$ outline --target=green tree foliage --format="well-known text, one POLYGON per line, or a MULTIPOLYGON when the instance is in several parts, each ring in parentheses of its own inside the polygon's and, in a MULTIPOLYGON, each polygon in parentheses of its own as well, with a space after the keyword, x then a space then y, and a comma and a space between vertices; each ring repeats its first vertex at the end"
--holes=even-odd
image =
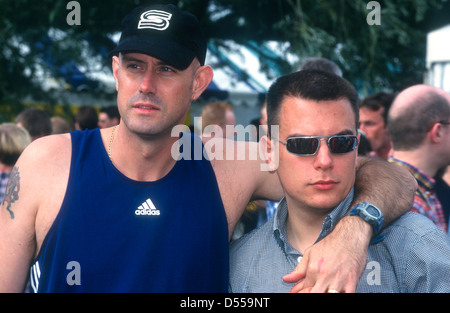
MULTIPOLYGON (((396 91, 412 84, 422 82, 425 69, 426 32, 450 22, 450 6, 448 0, 402 0, 378 1, 381 7, 381 25, 368 25, 366 17, 372 11, 366 7, 369 1, 361 0, 181 0, 157 2, 175 3, 198 16, 210 40, 217 45, 225 46, 228 39, 244 45, 262 44, 268 41, 288 42, 288 52, 298 55, 300 59, 312 56, 321 56, 331 59, 343 69, 344 76, 356 85, 363 95, 384 88, 396 91)), ((22 109, 27 98, 53 104, 59 101, 54 95, 43 88, 43 76, 66 84, 67 88, 73 88, 66 74, 74 69, 69 64, 75 64, 86 71, 99 70, 110 71, 110 60, 106 55, 115 46, 110 37, 120 30, 120 22, 125 13, 137 5, 147 1, 127 0, 115 1, 79 0, 81 11, 81 25, 68 25, 66 18, 70 11, 66 8, 68 0, 0 0, 0 122, 9 119, 22 109)), ((298 64, 289 64, 285 58, 275 58, 270 54, 260 54, 264 64, 275 64, 285 73, 295 70, 298 64)), ((93 91, 97 82, 92 81, 93 91)))
POLYGON ((303 0, 250 0, 246 1, 216 0, 217 12, 226 11, 230 13, 214 23, 211 33, 211 38, 227 38, 226 34, 235 34, 234 39, 243 43, 251 39, 261 43, 267 40, 288 41, 291 45, 289 51, 303 58, 317 56, 329 58, 341 67, 346 78, 356 85, 363 95, 382 89, 400 90, 409 85, 422 82, 425 68, 426 34, 433 26, 438 27, 450 23, 450 4, 446 1, 405 0, 377 1, 380 5, 381 25, 368 25, 367 16, 371 11, 366 0, 319 0, 313 1, 303 0), (224 29, 219 30, 221 25, 225 25, 224 29))

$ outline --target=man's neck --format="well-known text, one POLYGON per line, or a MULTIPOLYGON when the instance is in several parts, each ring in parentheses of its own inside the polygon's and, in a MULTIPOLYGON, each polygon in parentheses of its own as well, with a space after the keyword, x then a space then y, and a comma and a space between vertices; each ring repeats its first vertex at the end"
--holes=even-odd
POLYGON ((327 214, 323 215, 316 214, 312 214, 306 210, 300 209, 288 204, 288 215, 286 223, 286 228, 287 238, 292 247, 293 247, 299 252, 303 253, 316 242, 319 236, 322 229, 323 222, 327 214))
POLYGON ((436 174, 438 169, 434 162, 427 157, 423 157, 429 155, 424 153, 422 150, 415 150, 413 151, 394 151, 393 157, 397 159, 407 163, 419 169, 430 177, 434 177, 436 174))
POLYGON ((143 140, 135 136, 128 137, 118 132, 113 140, 112 149, 112 162, 120 172, 129 178, 138 181, 155 181, 160 179, 167 175, 176 163, 176 159, 172 157, 171 153, 173 144, 178 141, 178 138, 172 138, 156 140, 143 140))
POLYGON ((389 159, 387 158, 392 155, 393 151, 392 150, 392 144, 389 142, 381 147, 375 151, 375 156, 379 158, 385 159, 389 159))
POLYGON ((344 216, 346 211, 349 209, 354 197, 354 191, 352 188, 343 200, 334 207, 329 209, 311 208, 305 208, 299 203, 290 200, 286 196, 286 204, 288 212, 286 223, 286 232, 287 238, 292 247, 301 253, 303 253, 310 247, 316 243, 322 236, 326 236, 332 229, 333 225, 344 216), (324 221, 329 217, 335 220, 324 228, 324 221), (293 205, 297 203, 297 207, 293 205))

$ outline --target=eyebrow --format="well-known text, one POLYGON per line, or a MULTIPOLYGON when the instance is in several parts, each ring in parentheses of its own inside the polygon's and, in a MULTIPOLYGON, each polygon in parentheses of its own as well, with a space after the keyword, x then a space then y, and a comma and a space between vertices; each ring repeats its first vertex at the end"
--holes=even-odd
MULTIPOLYGON (((147 62, 143 60, 138 58, 138 57, 131 56, 127 54, 123 55, 122 56, 122 60, 125 62, 132 62, 144 64, 147 63, 147 62)), ((161 60, 158 59, 156 63, 157 65, 170 66, 165 62, 161 60)))
MULTIPOLYGON (((326 137, 330 136, 347 135, 357 135, 350 129, 346 129, 337 133, 328 135, 326 137)), ((298 133, 288 134, 287 138, 300 137, 317 137, 312 135, 307 135, 298 133)))
POLYGON ((132 62, 145 63, 144 61, 138 58, 127 55, 123 55, 122 58, 123 61, 128 62, 132 62))

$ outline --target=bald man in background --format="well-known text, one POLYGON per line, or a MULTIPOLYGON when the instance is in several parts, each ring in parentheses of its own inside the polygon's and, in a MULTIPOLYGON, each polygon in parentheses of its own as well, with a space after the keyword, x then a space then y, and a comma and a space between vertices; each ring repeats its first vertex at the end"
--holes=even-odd
POLYGON ((417 85, 406 89, 398 95, 391 107, 388 118, 388 125, 394 149, 393 157, 388 160, 408 169, 418 181, 418 188, 415 195, 413 210, 428 217, 441 229, 447 233, 448 229, 448 222, 445 217, 441 202, 438 200, 435 190, 435 176, 439 170, 450 165, 450 96, 442 90, 431 86, 423 85, 417 85))

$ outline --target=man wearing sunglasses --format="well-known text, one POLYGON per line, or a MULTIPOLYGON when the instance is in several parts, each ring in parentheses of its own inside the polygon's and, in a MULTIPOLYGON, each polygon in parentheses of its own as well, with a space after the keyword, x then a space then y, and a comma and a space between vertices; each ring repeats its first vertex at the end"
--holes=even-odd
MULTIPOLYGON (((274 218, 253 232, 231 244, 230 292, 296 292, 300 289, 288 275, 302 258, 305 251, 328 235, 341 218, 347 214, 360 216, 373 225, 375 235, 367 251, 367 263, 356 288, 356 292, 450 292, 450 247, 444 234, 427 219, 420 215, 408 212, 381 231, 382 215, 377 207, 370 203, 361 203, 351 210, 351 204, 355 190, 355 180, 357 160, 358 96, 353 86, 342 78, 331 73, 304 70, 279 78, 271 87, 267 96, 268 126, 279 125, 279 134, 272 133, 261 139, 262 147, 266 152, 268 164, 279 164, 276 170, 284 191, 285 196, 280 203, 274 218)), ((331 293, 350 291, 336 282, 329 282, 327 291, 331 293)))

